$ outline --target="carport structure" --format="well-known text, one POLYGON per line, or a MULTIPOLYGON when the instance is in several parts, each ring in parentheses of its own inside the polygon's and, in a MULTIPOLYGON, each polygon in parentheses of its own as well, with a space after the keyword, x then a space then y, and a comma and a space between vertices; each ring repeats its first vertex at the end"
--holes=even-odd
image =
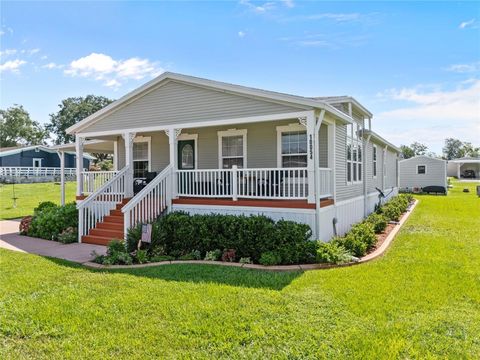
POLYGON ((473 171, 476 179, 480 179, 480 158, 468 157, 463 158, 455 159, 448 161, 447 174, 449 176, 453 176, 461 179, 464 175, 466 171, 473 171))

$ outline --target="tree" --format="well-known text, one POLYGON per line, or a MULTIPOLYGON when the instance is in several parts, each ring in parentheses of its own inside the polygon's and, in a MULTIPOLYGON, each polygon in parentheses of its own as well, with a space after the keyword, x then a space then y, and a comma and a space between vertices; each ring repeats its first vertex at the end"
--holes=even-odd
POLYGON ((39 145, 44 144, 48 133, 38 122, 31 120, 29 113, 20 105, 15 105, 5 110, 1 109, 0 112, 0 147, 8 147, 20 145, 39 145))
POLYGON ((461 156, 459 157, 479 157, 480 155, 480 147, 475 147, 469 142, 463 142, 463 144, 461 148, 460 149, 461 156))
POLYGON ((401 145, 400 148, 402 152, 402 155, 404 159, 408 159, 415 156, 415 153, 413 149, 406 145, 401 145))
POLYGON ((63 100, 59 106, 60 110, 54 114, 50 114, 50 123, 45 127, 56 136, 55 141, 56 144, 60 144, 69 143, 75 141, 74 136, 66 134, 66 129, 89 116, 111 103, 113 100, 107 98, 102 96, 88 95, 85 97, 71 97, 63 100))
POLYGON ((450 160, 462 157, 461 149, 463 145, 462 141, 452 138, 449 138, 445 139, 445 144, 442 150, 444 155, 447 160, 450 160))

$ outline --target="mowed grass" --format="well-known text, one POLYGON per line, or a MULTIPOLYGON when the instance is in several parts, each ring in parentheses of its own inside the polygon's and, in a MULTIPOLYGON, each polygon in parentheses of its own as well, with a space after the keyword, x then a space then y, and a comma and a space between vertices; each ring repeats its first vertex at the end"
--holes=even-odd
POLYGON ((420 202, 384 257, 369 263, 351 267, 300 273, 272 273, 216 266, 180 265, 121 271, 93 271, 68 263, 20 253, 0 251, 0 358, 10 359, 33 358, 57 359, 74 358, 94 359, 117 358, 220 358, 341 359, 480 358, 480 199, 474 194, 474 184, 456 184, 448 196, 419 196, 420 202), (469 186, 471 193, 463 193, 461 188, 469 186))
MULTIPOLYGON (((44 201, 51 201, 60 204, 60 187, 59 183, 50 182, 48 183, 22 184, 0 184, 0 219, 10 219, 17 218, 33 214, 33 209, 38 206, 38 204, 44 201), (17 197, 15 208, 14 205, 13 197, 17 197)), ((75 196, 76 182, 66 182, 66 202, 70 202, 75 200, 75 196)))

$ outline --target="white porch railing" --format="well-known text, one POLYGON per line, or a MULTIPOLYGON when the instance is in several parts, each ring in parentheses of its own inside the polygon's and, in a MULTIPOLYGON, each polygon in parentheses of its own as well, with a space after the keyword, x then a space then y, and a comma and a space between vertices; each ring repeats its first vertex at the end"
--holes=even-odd
POLYGON ((115 209, 117 203, 120 203, 124 198, 125 191, 126 173, 129 167, 126 166, 109 180, 101 186, 94 192, 84 200, 80 202, 77 206, 79 213, 79 226, 78 230, 80 243, 82 236, 87 235, 91 229, 95 227, 97 223, 102 221, 105 216, 109 214, 111 210, 115 209))
POLYGON ((329 197, 333 196, 333 173, 331 169, 329 168, 319 168, 319 175, 317 180, 319 183, 319 197, 322 198, 329 197))
POLYGON ((92 194, 100 187, 116 175, 119 171, 84 171, 82 173, 83 189, 83 193, 86 195, 92 194))
POLYGON ((177 196, 198 197, 231 198, 234 200, 241 198, 274 199, 307 199, 308 195, 307 168, 272 168, 238 169, 234 167, 230 169, 184 170, 177 170, 177 196))
MULTIPOLYGON (((15 177, 28 176, 26 177, 35 176, 61 176, 61 167, 0 167, 0 176, 10 176, 15 177)), ((76 168, 65 168, 65 175, 70 176, 76 176, 76 168)))
POLYGON ((128 229, 140 223, 146 223, 151 221, 158 217, 167 207, 171 201, 172 187, 172 167, 168 166, 136 195, 121 209, 124 214, 124 236, 127 236, 128 229))

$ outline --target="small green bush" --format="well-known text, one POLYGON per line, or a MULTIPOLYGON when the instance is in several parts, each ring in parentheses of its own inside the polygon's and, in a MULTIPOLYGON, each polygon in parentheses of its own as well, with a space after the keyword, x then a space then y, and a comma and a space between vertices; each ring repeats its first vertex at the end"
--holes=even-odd
POLYGON ((338 264, 350 262, 353 256, 341 245, 335 241, 330 242, 319 242, 317 251, 317 255, 316 260, 320 263, 327 263, 338 264))
POLYGON ((399 221, 400 215, 401 217, 402 212, 401 208, 395 203, 390 203, 390 202, 386 204, 381 208, 381 213, 390 221, 399 221))
POLYGON ((343 237, 337 238, 332 241, 335 243, 343 247, 352 254, 357 257, 361 257, 365 255, 376 243, 376 238, 375 233, 373 227, 370 223, 364 222, 363 223, 355 224, 347 234, 343 237))
POLYGON ((280 255, 273 251, 269 251, 262 254, 261 255, 259 262, 262 265, 267 266, 271 266, 281 264, 282 260, 280 256, 280 255))
MULTIPOLYGON (((113 239, 115 240, 110 241, 107 247, 107 255, 103 259, 103 264, 108 265, 128 265, 132 264, 134 259, 132 257, 127 251, 125 245, 123 241, 113 239)), ((138 250, 137 253, 138 255, 138 250)))
POLYGON ((168 261, 172 261, 176 259, 172 256, 162 255, 157 255, 155 256, 151 256, 150 259, 151 262, 157 262, 168 261))
POLYGON ((240 258, 239 263, 244 264, 251 264, 252 262, 250 258, 248 257, 242 257, 244 258, 240 258))
POLYGON ((70 227, 74 228, 78 228, 78 212, 76 208, 76 204, 74 203, 67 204, 63 206, 42 205, 50 202, 46 202, 39 205, 40 210, 37 210, 33 218, 27 233, 29 236, 52 240, 58 240, 58 236, 66 229, 70 227))
POLYGON ((139 249, 135 254, 135 259, 137 263, 141 264, 149 262, 148 261, 148 257, 147 252, 148 251, 139 249))
POLYGON ((36 214, 43 211, 43 210, 51 208, 56 208, 57 206, 56 204, 51 201, 44 201, 46 202, 42 202, 35 208, 34 209, 34 214, 36 214))
POLYGON ((218 249, 211 251, 207 251, 204 260, 209 261, 218 261, 220 258, 222 254, 222 252, 218 249))
POLYGON ((382 214, 372 213, 367 217, 365 221, 373 225, 374 231, 377 234, 382 233, 386 228, 388 223, 386 217, 382 214))
POLYGON ((69 227, 63 231, 58 236, 58 241, 65 244, 77 242, 78 240, 78 229, 73 227, 69 227))

